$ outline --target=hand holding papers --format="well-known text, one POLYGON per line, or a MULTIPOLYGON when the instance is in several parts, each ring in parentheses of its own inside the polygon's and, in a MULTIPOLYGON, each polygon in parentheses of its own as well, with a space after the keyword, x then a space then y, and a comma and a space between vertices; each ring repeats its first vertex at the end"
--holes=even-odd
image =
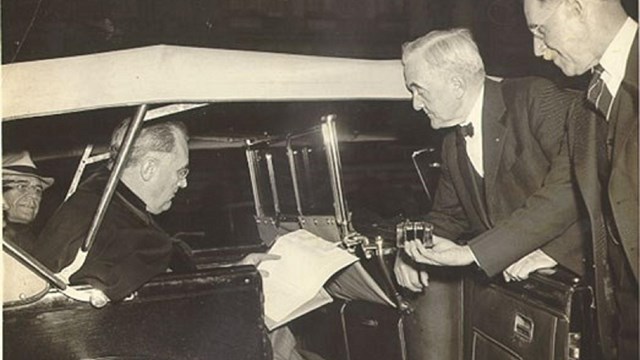
POLYGON ((267 271, 270 276, 263 278, 263 288, 265 299, 265 321, 269 331, 333 300, 323 287, 326 281, 339 270, 357 261, 357 257, 338 247, 338 243, 331 243, 305 230, 298 230, 279 237, 268 253, 278 255, 281 259, 261 263, 257 268, 261 271, 267 271))

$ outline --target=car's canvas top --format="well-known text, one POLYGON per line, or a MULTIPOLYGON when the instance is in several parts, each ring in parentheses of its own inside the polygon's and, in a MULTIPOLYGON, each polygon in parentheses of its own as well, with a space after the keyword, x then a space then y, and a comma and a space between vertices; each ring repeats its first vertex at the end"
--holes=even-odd
POLYGON ((71 57, 2 65, 2 81, 3 121, 101 108, 151 103, 261 101, 308 100, 409 99, 410 95, 403 84, 402 67, 400 60, 368 60, 198 48, 160 45, 134 49, 71 57))

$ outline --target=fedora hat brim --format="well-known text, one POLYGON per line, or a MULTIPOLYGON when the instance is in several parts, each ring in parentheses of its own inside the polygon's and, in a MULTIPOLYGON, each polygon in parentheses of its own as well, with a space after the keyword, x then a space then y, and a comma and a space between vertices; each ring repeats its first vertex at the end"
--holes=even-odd
POLYGON ((42 182, 44 190, 54 184, 55 180, 50 177, 45 177, 38 174, 34 172, 32 168, 26 167, 23 171, 7 168, 3 168, 2 172, 3 180, 7 180, 13 177, 25 177, 36 178, 42 182))

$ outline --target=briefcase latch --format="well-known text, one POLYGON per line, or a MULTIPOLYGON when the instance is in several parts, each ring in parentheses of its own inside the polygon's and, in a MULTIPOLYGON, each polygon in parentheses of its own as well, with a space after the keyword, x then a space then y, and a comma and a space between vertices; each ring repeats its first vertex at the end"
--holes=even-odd
POLYGON ((534 322, 529 318, 519 313, 515 313, 514 329, 514 333, 521 339, 529 343, 533 340, 534 327, 534 322))

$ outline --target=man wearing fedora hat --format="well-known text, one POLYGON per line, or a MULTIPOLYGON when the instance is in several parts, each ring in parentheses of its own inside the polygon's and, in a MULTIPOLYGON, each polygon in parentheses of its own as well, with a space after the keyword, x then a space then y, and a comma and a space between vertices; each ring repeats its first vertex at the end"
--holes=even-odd
POLYGON ((42 176, 33 162, 28 151, 21 152, 5 154, 3 158, 2 180, 3 184, 3 198, 5 206, 3 213, 3 217, 7 224, 4 230, 5 238, 10 240, 27 252, 31 254, 36 242, 36 237, 32 230, 31 225, 38 213, 43 192, 54 183, 54 178, 42 176))

